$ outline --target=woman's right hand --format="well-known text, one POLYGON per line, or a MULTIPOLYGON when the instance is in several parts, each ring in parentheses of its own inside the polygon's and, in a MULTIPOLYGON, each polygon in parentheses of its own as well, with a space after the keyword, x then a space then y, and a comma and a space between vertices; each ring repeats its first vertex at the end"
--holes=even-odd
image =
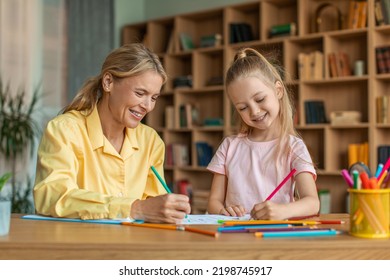
POLYGON ((179 223, 185 218, 185 216, 191 212, 191 209, 189 201, 189 197, 181 194, 167 194, 154 197, 150 197, 144 200, 137 200, 133 202, 131 210, 131 218, 138 219, 154 223, 170 223, 174 224, 179 223))
POLYGON ((244 207, 240 205, 233 205, 225 208, 222 208, 220 212, 221 215, 231 216, 235 217, 239 217, 244 216, 246 212, 244 207))

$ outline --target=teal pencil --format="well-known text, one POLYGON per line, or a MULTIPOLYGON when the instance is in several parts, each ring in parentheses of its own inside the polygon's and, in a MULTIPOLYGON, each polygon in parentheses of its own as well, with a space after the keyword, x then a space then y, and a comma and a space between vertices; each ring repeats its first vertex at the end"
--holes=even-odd
POLYGON ((325 236, 332 236, 338 234, 338 231, 332 229, 330 230, 316 230, 300 231, 280 232, 255 232, 255 236, 258 237, 268 238, 277 237, 304 237, 325 236))
POLYGON ((171 191, 165 182, 162 178, 157 171, 154 166, 151 166, 151 168, 153 172, 156 176, 167 192, 168 193, 172 193, 171 191))

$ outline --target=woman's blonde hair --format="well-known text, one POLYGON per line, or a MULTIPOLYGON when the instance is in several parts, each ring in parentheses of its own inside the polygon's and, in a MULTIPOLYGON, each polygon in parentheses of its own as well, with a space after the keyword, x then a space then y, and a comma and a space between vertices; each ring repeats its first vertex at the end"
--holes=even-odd
MULTIPOLYGON (((280 155, 287 155, 290 151, 288 143, 289 139, 289 135, 299 136, 294 127, 293 120, 293 110, 291 98, 285 85, 284 84, 280 73, 281 69, 279 69, 268 61, 263 55, 254 49, 250 48, 241 48, 236 54, 233 61, 226 74, 225 81, 226 90, 228 93, 228 88, 230 84, 239 78, 243 78, 251 76, 256 76, 266 85, 270 88, 276 90, 276 83, 279 82, 283 92, 281 99, 279 99, 280 108, 279 112, 280 126, 280 135, 278 144, 279 148, 277 159, 281 159, 280 155)), ((249 135, 252 129, 239 116, 239 132, 244 134, 249 135)))
POLYGON ((103 93, 102 82, 103 75, 107 73, 111 74, 114 79, 120 79, 139 75, 151 70, 159 74, 163 80, 163 85, 167 79, 167 75, 157 55, 142 44, 138 43, 130 44, 124 45, 114 50, 106 57, 99 75, 91 78, 86 81, 70 104, 64 108, 63 113, 73 110, 81 111, 85 111, 86 114, 90 114, 93 110, 102 93, 103 93))

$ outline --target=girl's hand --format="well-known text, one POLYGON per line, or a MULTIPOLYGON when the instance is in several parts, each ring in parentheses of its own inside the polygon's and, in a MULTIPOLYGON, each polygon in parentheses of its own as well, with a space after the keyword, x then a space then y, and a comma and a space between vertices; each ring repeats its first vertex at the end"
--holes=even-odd
POLYGON ((232 205, 234 206, 229 206, 225 208, 222 208, 219 214, 229 216, 236 216, 240 217, 245 215, 246 212, 244 207, 240 205, 232 205))
POLYGON ((253 219, 262 220, 280 220, 285 219, 288 215, 286 207, 287 206, 283 204, 279 204, 269 201, 265 201, 263 202, 255 205, 252 210, 250 214, 253 219))
POLYGON ((144 200, 137 200, 132 204, 131 213, 131 217, 135 219, 139 219, 150 222, 155 223, 174 223, 172 224, 180 223, 184 219, 186 215, 190 213, 191 209, 188 196, 183 195, 179 194, 167 194, 155 197, 151 197, 144 200))

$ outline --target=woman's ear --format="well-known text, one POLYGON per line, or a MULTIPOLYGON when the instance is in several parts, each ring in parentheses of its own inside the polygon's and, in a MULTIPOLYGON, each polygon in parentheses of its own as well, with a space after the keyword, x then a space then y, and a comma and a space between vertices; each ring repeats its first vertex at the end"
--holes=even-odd
POLYGON ((276 94, 279 100, 280 99, 282 98, 284 94, 284 90, 282 89, 284 89, 282 83, 280 81, 276 81, 275 86, 276 94))
POLYGON ((108 72, 104 74, 102 80, 102 86, 104 91, 106 92, 110 92, 111 90, 112 84, 112 80, 113 82, 112 75, 108 72))

